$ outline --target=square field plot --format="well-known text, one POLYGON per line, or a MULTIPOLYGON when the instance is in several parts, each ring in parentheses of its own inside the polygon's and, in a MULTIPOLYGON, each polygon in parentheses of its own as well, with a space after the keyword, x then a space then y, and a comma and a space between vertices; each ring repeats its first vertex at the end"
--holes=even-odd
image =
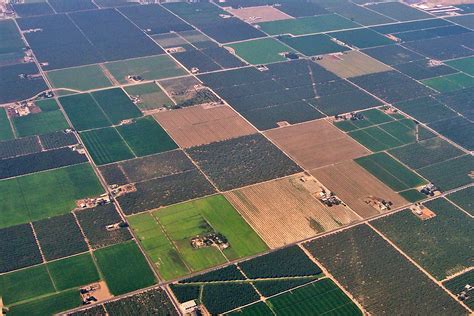
POLYGON ((315 62, 342 78, 354 77, 379 72, 388 71, 391 69, 381 62, 358 51, 350 51, 339 54, 332 54, 324 56, 315 62))
POLYGON ((285 61, 284 53, 292 51, 291 49, 278 41, 272 38, 264 38, 255 40, 236 43, 227 45, 226 47, 231 50, 237 55, 249 63, 254 65, 285 61))
POLYGON ((408 314, 420 313, 429 314, 443 312, 454 315, 464 315, 466 311, 457 301, 446 293, 417 268, 412 264, 371 228, 366 225, 360 225, 348 230, 317 239, 304 245, 318 261, 325 266, 328 270, 354 297, 370 314, 390 314, 402 312, 408 314), (430 293, 421 297, 416 293, 430 293), (406 296, 411 298, 409 302, 403 300, 406 296), (337 257, 341 260, 333 260, 337 257), (384 286, 389 283, 392 286, 384 286))
POLYGON ((129 221, 150 258, 154 261, 161 276, 166 279, 170 279, 221 264, 227 261, 255 254, 266 250, 267 246, 231 205, 222 195, 214 196, 172 206, 149 213, 141 214, 130 217, 129 221), (231 246, 220 250, 215 247, 194 248, 191 244, 191 239, 198 235, 202 236, 211 233, 221 233, 231 246))
POLYGON ((37 237, 46 260, 51 260, 73 255, 78 253, 87 251, 88 247, 86 243, 79 227, 73 214, 68 214, 53 217, 32 223, 37 237))
POLYGON ((98 64, 96 65, 92 65, 56 70, 48 72, 46 74, 51 84, 55 89, 59 89, 60 93, 79 92, 95 89, 103 88, 111 86, 113 84, 112 80, 107 77, 103 70, 103 66, 98 64))
POLYGON ((42 263, 42 257, 37 244, 32 228, 30 224, 23 224, 19 225, 0 229, 0 237, 2 238, 2 242, 0 245, 0 252, 2 259, 0 263, 0 272, 2 273, 26 267, 37 264, 42 263))
POLYGON ((365 49, 362 51, 366 54, 388 65, 395 65, 425 59, 425 57, 417 53, 407 49, 400 45, 390 45, 386 46, 383 46, 365 49))
POLYGON ((447 197, 450 201, 454 203, 460 208, 471 215, 472 216, 474 216, 474 186, 470 186, 470 187, 457 191, 447 196, 447 197))
POLYGON ((221 106, 195 106, 182 109, 160 112, 154 115, 156 119, 179 145, 183 148, 191 147, 234 138, 241 136, 252 134, 257 132, 256 130, 228 106, 223 105, 221 106))
POLYGON ((353 30, 330 33, 329 35, 333 38, 344 43, 353 47, 362 48, 360 49, 378 46, 382 46, 395 44, 394 41, 368 28, 353 30))
POLYGON ((277 7, 272 6, 263 5, 265 6, 257 6, 233 8, 228 8, 227 11, 244 21, 248 23, 259 23, 273 21, 291 19, 293 17, 281 11, 277 7))
POLYGON ((93 254, 96 258, 98 266, 104 276, 111 293, 114 295, 119 295, 149 286, 153 285, 156 281, 155 277, 145 258, 134 241, 124 243, 96 250, 93 254))
POLYGON ((9 65, 0 67, 0 78, 3 78, 0 82, 0 104, 20 101, 31 98, 40 93, 48 89, 46 84, 36 65, 33 63, 21 63, 23 64, 9 65), (27 75, 25 77, 19 75, 27 75))
POLYGON ((263 31, 271 35, 287 34, 298 35, 313 33, 325 32, 359 27, 359 25, 341 16, 334 14, 326 14, 328 15, 323 15, 311 17, 305 17, 294 19, 290 19, 278 21, 260 23, 258 24, 263 31))
POLYGON ((97 196, 103 193, 103 189, 89 164, 81 164, 54 170, 28 175, 0 181, 0 185, 1 191, 5 193, 0 202, 0 207, 2 210, 0 217, 0 227, 4 227, 37 220, 66 213, 76 207, 76 201, 81 198, 97 196))
POLYGON ((59 98, 59 101, 63 107, 72 124, 75 129, 80 131, 95 128, 110 126, 111 123, 97 103, 90 94, 78 94, 59 98))
POLYGON ((379 207, 368 205, 367 201, 374 197, 380 199, 393 203, 392 207, 397 208, 406 204, 406 201, 387 186, 353 161, 348 161, 309 171, 313 176, 342 200, 355 212, 361 217, 365 218, 379 214, 383 212, 379 207))
POLYGON ((350 223, 358 219, 357 215, 342 205, 334 206, 330 209, 318 201, 313 192, 319 186, 313 178, 299 174, 292 177, 286 178, 251 186, 226 193, 227 198, 256 230, 270 247, 275 248, 296 242, 316 235, 325 231, 335 229, 341 225, 350 223))
POLYGON ((232 140, 224 141, 191 148, 186 151, 191 157, 221 190, 228 190, 289 175, 302 170, 297 165, 272 144, 261 135, 255 135, 243 136, 232 140))
POLYGON ((123 84, 129 83, 128 76, 138 76, 145 80, 154 80, 180 76, 187 74, 185 70, 181 67, 167 55, 160 55, 156 56, 147 57, 123 60, 104 64, 104 66, 118 83, 123 84))
POLYGON ((96 103, 97 103, 112 124, 117 124, 125 120, 141 116, 142 114, 138 109, 132 102, 122 89, 118 88, 103 90, 92 92, 91 95, 96 103))
POLYGON ((304 123, 293 126, 276 129, 266 132, 265 135, 270 138, 273 142, 305 169, 312 169, 339 162, 346 160, 350 160, 371 153, 348 137, 331 124, 325 120, 319 120, 317 121, 304 123))
POLYGON ((328 35, 324 34, 317 34, 313 35, 300 36, 296 37, 284 35, 279 37, 279 40, 296 50, 307 56, 313 56, 332 53, 346 51, 350 49, 346 47, 341 45, 340 45, 331 39, 328 35))
POLYGON ((411 170, 387 154, 385 153, 378 153, 368 156, 359 158, 354 160, 360 165, 388 186, 397 192, 407 190, 412 188, 416 188, 427 183, 427 181, 422 178, 411 170))
POLYGON ((464 58, 448 61, 444 63, 447 64, 447 65, 458 70, 468 74, 472 76, 474 76, 474 57, 466 57, 468 58, 464 58))
POLYGON ((93 208, 76 211, 75 214, 83 232, 91 247, 95 249, 115 244, 121 243, 132 238, 131 234, 127 228, 121 228, 117 230, 108 230, 105 228, 109 225, 116 224, 122 220, 113 203, 93 208))
POLYGON ((86 285, 100 281, 100 277, 96 266, 90 253, 84 253, 84 254, 73 256, 60 260, 56 260, 47 264, 48 269, 52 280, 59 291, 86 285))
POLYGON ((93 160, 96 164, 100 165, 122 160, 134 158, 135 157, 130 148, 120 135, 115 128, 111 127, 98 129, 82 132, 80 135, 93 160))
POLYGON ((143 112, 164 108, 169 108, 173 107, 174 103, 166 93, 155 83, 152 82, 148 83, 141 84, 124 87, 124 89, 129 96, 134 99, 136 106, 143 112))
POLYGON ((374 221, 372 224, 399 247, 409 256, 419 263, 435 277, 439 280, 443 279, 467 268, 471 265, 472 259, 471 255, 474 249, 470 244, 470 240, 474 237, 474 232, 470 227, 472 219, 465 213, 444 199, 440 198, 426 203, 423 205, 437 215, 427 220, 422 220, 411 211, 407 210, 374 221))

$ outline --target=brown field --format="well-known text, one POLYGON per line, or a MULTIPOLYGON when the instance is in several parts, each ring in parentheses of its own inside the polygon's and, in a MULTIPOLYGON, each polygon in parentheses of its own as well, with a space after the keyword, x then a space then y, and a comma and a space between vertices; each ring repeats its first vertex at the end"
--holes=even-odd
POLYGON ((329 207, 325 206, 313 196, 314 190, 321 189, 313 177, 302 173, 291 177, 254 185, 226 193, 226 197, 258 233, 270 247, 275 248, 314 236, 327 230, 331 230, 359 219, 357 215, 346 207, 341 205, 329 207), (307 180, 304 182, 300 181, 303 176, 307 180))
POLYGON ((296 125, 275 129, 264 133, 268 137, 305 169, 312 169, 340 162, 345 160, 349 160, 369 154, 370 152, 358 143, 327 121, 325 120, 319 120, 296 125))
POLYGON ((322 59, 315 62, 340 77, 347 78, 391 70, 391 68, 373 58, 366 55, 358 51, 348 51, 348 52, 324 55, 322 59))
POLYGON ((180 147, 186 148, 234 138, 241 136, 253 134, 257 132, 254 128, 229 107, 225 105, 211 106, 200 105, 191 107, 169 111, 160 112, 154 115, 155 118, 171 136, 180 147))
POLYGON ((257 7, 238 8, 240 9, 227 8, 226 10, 235 16, 246 22, 251 23, 258 23, 272 21, 288 19, 292 19, 293 17, 283 12, 272 6, 255 6, 257 7))
POLYGON ((353 210, 362 217, 365 218, 382 213, 382 211, 365 203, 365 199, 372 197, 380 198, 393 203, 392 209, 400 207, 408 203, 399 195, 392 190, 353 161, 347 161, 339 164, 329 166, 309 171, 312 175, 333 192, 353 210))

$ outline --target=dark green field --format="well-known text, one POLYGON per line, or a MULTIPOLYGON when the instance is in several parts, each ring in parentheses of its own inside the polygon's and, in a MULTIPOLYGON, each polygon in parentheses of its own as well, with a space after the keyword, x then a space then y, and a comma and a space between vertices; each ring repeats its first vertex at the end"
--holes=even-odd
POLYGON ((115 128, 111 127, 98 129, 83 132, 80 134, 85 146, 86 146, 94 161, 98 165, 105 164, 122 160, 134 158, 135 156, 115 128))

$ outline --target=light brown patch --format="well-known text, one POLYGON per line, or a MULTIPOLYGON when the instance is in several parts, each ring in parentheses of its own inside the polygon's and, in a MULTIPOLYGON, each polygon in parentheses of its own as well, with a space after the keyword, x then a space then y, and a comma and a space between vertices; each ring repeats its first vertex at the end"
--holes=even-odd
POLYGON ((209 106, 196 106, 176 110, 160 112, 154 115, 155 119, 163 126, 179 146, 186 148, 234 138, 255 133, 257 132, 254 128, 229 107, 225 105, 209 106))
POLYGON ((225 194, 226 198, 233 204, 270 247, 275 248, 311 237, 328 230, 334 229, 342 225, 350 223, 358 219, 357 215, 342 205, 327 207, 314 197, 311 186, 307 182, 315 182, 313 177, 302 173, 292 177, 255 185, 236 190, 225 194), (300 180, 305 177, 305 183, 300 180))
POLYGON ((324 55, 321 59, 314 61, 318 64, 342 78, 346 78, 364 75, 374 73, 392 70, 389 67, 375 59, 358 51, 349 51, 344 53, 324 55))
POLYGON ((272 21, 282 20, 289 19, 293 19, 293 17, 283 12, 272 6, 256 6, 254 7, 249 7, 236 9, 230 8, 226 8, 226 10, 235 16, 246 22, 251 23, 258 23, 272 21))
POLYGON ((361 167, 355 161, 348 161, 309 171, 312 175, 332 191, 353 210, 362 217, 365 218, 376 215, 382 212, 364 201, 369 197, 379 198, 393 203, 392 209, 400 207, 407 204, 407 201, 361 167))
POLYGON ((325 120, 319 120, 272 130, 264 133, 297 162, 306 169, 312 169, 339 162, 349 160, 369 154, 370 152, 351 138, 334 126, 325 120))

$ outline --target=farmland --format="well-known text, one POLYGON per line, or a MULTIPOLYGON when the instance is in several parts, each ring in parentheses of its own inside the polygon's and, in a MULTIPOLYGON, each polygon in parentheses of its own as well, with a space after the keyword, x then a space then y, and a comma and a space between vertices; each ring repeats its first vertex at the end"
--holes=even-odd
POLYGON ((188 273, 201 270, 234 259, 251 255, 267 249, 266 245, 252 230, 223 196, 218 195, 172 206, 149 213, 140 214, 130 217, 132 229, 137 233, 148 254, 156 265, 160 274, 166 279, 184 275, 188 273), (213 247, 208 247, 196 249, 191 246, 190 239, 197 235, 203 235, 212 232, 217 232, 223 234, 231 246, 223 250, 213 247), (177 270, 176 266, 181 266, 182 269, 177 270), (181 224, 186 221, 186 226, 181 224))
POLYGON ((305 246, 328 270, 363 306, 369 313, 390 313, 402 309, 406 312, 420 312, 427 313, 445 311, 451 314, 463 315, 465 311, 453 298, 449 296, 418 269, 412 265, 383 239, 369 227, 365 225, 359 225, 349 230, 318 239, 309 243, 305 246), (403 300, 408 294, 410 302, 403 300), (424 293, 421 296, 415 293, 424 293), (384 286, 391 283, 390 287, 384 286), (335 256, 339 260, 334 260, 335 256))
POLYGON ((47 76, 52 85, 56 89, 62 89, 73 92, 80 91, 85 91, 95 89, 108 87, 112 85, 112 83, 104 73, 100 65, 91 65, 79 67, 69 68, 47 72, 47 76))

